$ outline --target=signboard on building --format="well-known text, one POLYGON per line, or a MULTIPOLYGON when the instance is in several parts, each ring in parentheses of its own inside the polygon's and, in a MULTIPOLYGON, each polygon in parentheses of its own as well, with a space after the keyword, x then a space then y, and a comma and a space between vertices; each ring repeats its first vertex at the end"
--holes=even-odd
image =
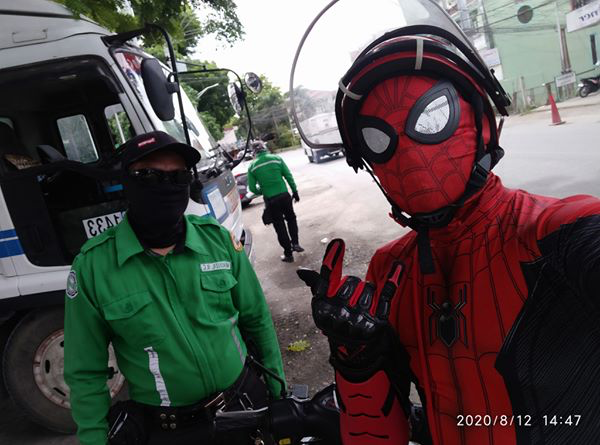
POLYGON ((600 22, 600 1, 595 1, 573 11, 567 14, 566 17, 567 31, 571 32, 596 24, 600 22))
POLYGON ((499 52, 497 48, 491 48, 487 49, 479 50, 479 54, 484 61, 488 67, 494 67, 501 64, 499 52))
POLYGON ((562 87, 576 82, 576 76, 575 72, 569 72, 556 77, 555 78, 556 87, 562 87))

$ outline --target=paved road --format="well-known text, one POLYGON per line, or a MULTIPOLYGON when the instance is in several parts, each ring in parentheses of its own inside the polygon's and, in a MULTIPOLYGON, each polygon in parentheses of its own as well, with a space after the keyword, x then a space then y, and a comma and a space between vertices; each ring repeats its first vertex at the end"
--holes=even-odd
MULTIPOLYGON (((295 264, 285 264, 278 261, 280 251, 272 228, 263 226, 260 220, 262 205, 259 199, 245 211, 245 223, 253 232, 257 249, 256 268, 273 312, 283 350, 292 339, 311 338, 312 347, 301 354, 283 351, 288 381, 310 383, 313 390, 330 381, 331 373, 325 359, 327 354, 325 343, 316 335, 308 313, 310 297, 295 275, 296 266, 315 268, 320 262, 324 247, 320 240, 324 238, 341 237, 347 240, 348 250, 345 272, 363 276, 374 248, 401 235, 404 230, 387 217, 388 209, 386 201, 366 173, 355 174, 346 164, 343 158, 317 165, 308 163, 300 149, 282 154, 299 184, 301 200, 295 207, 300 225, 301 241, 307 253, 297 255, 295 264)), ((508 153, 496 170, 507 186, 523 188, 535 193, 563 196, 579 193, 600 195, 600 106, 562 110, 561 115, 568 122, 562 126, 550 127, 550 112, 533 113, 528 116, 509 118, 500 141, 508 153)), ((0 444, 45 445, 69 445, 78 443, 75 438, 50 434, 33 425, 15 411, 9 401, 4 400, 0 402, 0 444)))

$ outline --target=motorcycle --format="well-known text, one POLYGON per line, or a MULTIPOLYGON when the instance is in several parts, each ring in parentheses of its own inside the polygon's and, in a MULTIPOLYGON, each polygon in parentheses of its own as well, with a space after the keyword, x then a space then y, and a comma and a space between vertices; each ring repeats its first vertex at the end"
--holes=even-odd
POLYGON ((579 84, 579 88, 578 93, 580 97, 584 98, 590 94, 599 90, 600 88, 600 75, 594 77, 582 78, 579 84))
MULTIPOLYGON (((579 87, 578 94, 581 98, 585 98, 587 96, 591 93, 598 91, 600 88, 600 75, 592 76, 593 77, 582 78, 578 86, 579 87)), ((600 61, 596 61, 595 65, 600 67, 600 61)))

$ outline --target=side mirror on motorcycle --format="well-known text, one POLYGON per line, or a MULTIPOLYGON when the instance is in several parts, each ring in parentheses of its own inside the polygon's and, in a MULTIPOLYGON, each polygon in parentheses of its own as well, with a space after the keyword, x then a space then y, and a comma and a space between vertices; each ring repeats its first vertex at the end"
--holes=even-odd
POLYGON ((228 84, 228 94, 230 102, 236 114, 240 116, 246 104, 245 101, 245 96, 243 92, 236 82, 232 82, 228 84))
POLYGON ((255 94, 259 94, 262 90, 263 86, 262 81, 258 75, 252 72, 247 72, 244 77, 244 81, 247 87, 255 94))

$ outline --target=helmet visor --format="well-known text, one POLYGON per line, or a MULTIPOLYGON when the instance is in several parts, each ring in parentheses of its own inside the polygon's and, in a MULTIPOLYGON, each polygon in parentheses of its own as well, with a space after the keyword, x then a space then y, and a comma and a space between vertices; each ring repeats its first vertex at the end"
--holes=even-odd
MULTIPOLYGON (((427 26, 427 32, 423 35, 431 35, 434 28, 440 30, 444 35, 452 38, 454 51, 481 71, 483 76, 490 76, 484 63, 467 37, 454 21, 436 2, 428 0, 334 0, 325 7, 309 26, 297 50, 290 78, 290 87, 294 120, 305 143, 314 148, 323 148, 341 145, 341 137, 337 128, 335 113, 335 100, 340 80, 360 54, 373 42, 389 32, 410 26, 427 26)), ((410 33, 416 36, 418 31, 410 33)))

